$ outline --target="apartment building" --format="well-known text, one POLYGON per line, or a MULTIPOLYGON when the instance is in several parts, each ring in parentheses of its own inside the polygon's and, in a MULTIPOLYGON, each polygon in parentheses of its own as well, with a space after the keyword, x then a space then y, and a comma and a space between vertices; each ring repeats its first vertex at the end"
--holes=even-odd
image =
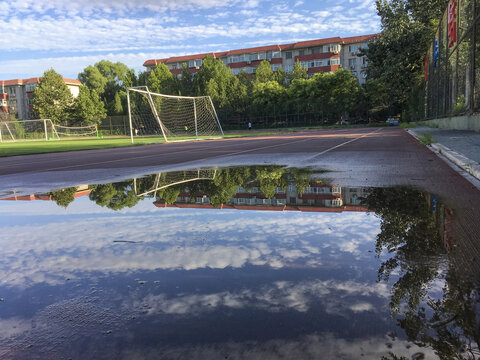
MULTIPOLYGON (((33 109, 33 91, 40 80, 39 76, 34 78, 26 79, 0 80, 0 111, 14 116, 18 119, 26 120, 34 118, 33 109)), ((75 99, 79 93, 79 87, 83 84, 79 81, 74 79, 63 79, 63 80, 75 99)))
POLYGON ((177 76, 181 74, 183 65, 187 65, 191 73, 197 73, 200 69, 204 58, 208 55, 221 60, 230 68, 233 74, 237 75, 243 70, 250 74, 254 73, 259 64, 264 60, 269 61, 273 71, 277 71, 280 67, 287 73, 291 72, 296 61, 300 63, 311 77, 316 73, 332 72, 342 67, 350 71, 359 80, 360 84, 364 84, 366 80, 365 68, 367 64, 366 56, 359 56, 359 49, 368 47, 368 42, 376 38, 376 34, 359 36, 343 38, 337 37, 313 40, 281 45, 273 45, 218 52, 182 56, 163 59, 154 59, 148 60, 143 64, 150 72, 160 63, 167 65, 171 72, 177 76))

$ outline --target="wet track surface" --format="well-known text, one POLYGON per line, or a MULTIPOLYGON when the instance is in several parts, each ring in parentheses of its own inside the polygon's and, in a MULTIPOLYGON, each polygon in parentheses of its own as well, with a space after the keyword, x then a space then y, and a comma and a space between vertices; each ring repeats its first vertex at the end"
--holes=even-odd
POLYGON ((480 193, 475 186, 401 129, 363 129, 359 130, 311 131, 282 136, 146 146, 131 148, 29 156, 0 159, 1 195, 11 201, 0 201, 1 220, 0 293, 0 358, 12 359, 116 358, 169 359, 315 359, 396 359, 478 358, 480 334, 479 290, 480 268, 480 193), (51 184, 56 182, 69 184, 67 190, 51 184), (122 181, 94 181, 114 176, 122 181), (182 171, 166 171, 170 166, 182 171))

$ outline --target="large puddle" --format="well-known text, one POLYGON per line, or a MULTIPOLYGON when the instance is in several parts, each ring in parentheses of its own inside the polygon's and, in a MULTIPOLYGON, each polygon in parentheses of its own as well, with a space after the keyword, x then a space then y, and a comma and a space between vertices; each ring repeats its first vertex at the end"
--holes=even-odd
POLYGON ((474 359, 478 357, 479 321, 478 283, 474 269, 459 265, 468 249, 455 234, 456 209, 449 207, 448 202, 424 190, 406 187, 386 188, 346 188, 331 183, 316 171, 275 166, 255 166, 223 169, 202 169, 156 174, 112 184, 86 185, 44 193, 18 196, 10 194, 0 202, 0 359, 393 359, 474 359), (467 250, 460 254, 454 252, 457 247, 467 250))

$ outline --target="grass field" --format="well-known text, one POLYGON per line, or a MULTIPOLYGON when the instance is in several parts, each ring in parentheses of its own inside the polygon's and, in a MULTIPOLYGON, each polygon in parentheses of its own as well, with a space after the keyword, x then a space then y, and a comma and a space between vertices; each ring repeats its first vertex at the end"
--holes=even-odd
MULTIPOLYGON (((146 145, 154 143, 164 143, 163 137, 136 137, 133 145, 129 137, 124 137, 120 138, 116 137, 115 138, 91 139, 60 140, 56 141, 29 141, 7 142, 0 143, 0 157, 5 157, 9 156, 35 154, 81 150, 85 150, 111 148, 146 145)), ((233 132, 225 135, 225 138, 229 138, 249 136, 259 136, 277 134, 281 131, 273 131, 241 132, 233 132)), ((282 129, 282 132, 291 132, 297 130, 287 129, 282 129)))

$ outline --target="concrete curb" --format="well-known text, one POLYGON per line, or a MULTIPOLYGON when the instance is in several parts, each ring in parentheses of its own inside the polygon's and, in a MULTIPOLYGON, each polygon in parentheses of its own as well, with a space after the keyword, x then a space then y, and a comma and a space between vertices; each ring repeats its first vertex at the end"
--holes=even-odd
MULTIPOLYGON (((429 147, 441 154, 456 165, 480 181, 480 164, 470 159, 459 153, 454 151, 443 145, 439 143, 432 143, 429 147)), ((406 131, 408 132, 418 140, 422 136, 410 129, 406 131)))

